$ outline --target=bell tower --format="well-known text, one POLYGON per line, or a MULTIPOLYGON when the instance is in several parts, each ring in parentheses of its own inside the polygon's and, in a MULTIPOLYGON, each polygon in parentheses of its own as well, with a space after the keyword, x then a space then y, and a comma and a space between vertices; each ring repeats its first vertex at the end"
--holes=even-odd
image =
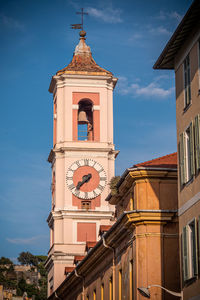
POLYGON ((75 255, 85 255, 85 246, 87 241, 98 241, 98 236, 100 225, 112 225, 114 218, 114 209, 105 199, 109 192, 109 181, 114 176, 115 160, 118 153, 114 148, 113 139, 113 90, 118 80, 113 74, 97 65, 92 56, 90 47, 86 45, 86 32, 81 30, 79 43, 76 47, 71 63, 53 76, 51 81, 49 90, 53 95, 53 148, 50 153, 48 160, 51 164, 52 170, 52 202, 51 211, 47 220, 50 230, 50 248, 46 265, 48 272, 48 296, 61 284, 65 277, 65 267, 72 267, 75 255))

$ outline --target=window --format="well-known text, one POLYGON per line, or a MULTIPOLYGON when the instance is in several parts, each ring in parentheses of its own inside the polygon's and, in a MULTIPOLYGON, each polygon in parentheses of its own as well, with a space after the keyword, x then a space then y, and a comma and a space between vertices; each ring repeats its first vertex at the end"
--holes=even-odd
POLYGON ((119 270, 119 300, 122 300, 122 270, 119 270))
POLYGON ((113 300, 113 282, 112 275, 109 280, 109 300, 113 300))
POLYGON ((185 108, 190 104, 191 100, 191 88, 190 84, 191 86, 190 77, 190 62, 189 55, 188 55, 185 60, 184 63, 184 81, 185 97, 185 108))
POLYGON ((196 219, 194 219, 188 224, 183 228, 182 237, 182 256, 183 272, 183 276, 184 282, 192 278, 198 274, 198 266, 197 245, 197 224, 196 219))
POLYGON ((86 141, 89 140, 89 141, 93 140, 93 107, 92 102, 88 99, 84 99, 79 102, 78 117, 78 140, 86 141))
POLYGON ((199 172, 200 168, 200 115, 197 115, 195 118, 195 120, 194 125, 195 123, 194 129, 195 145, 195 161, 196 171, 196 175, 199 172))
POLYGON ((104 300, 104 284, 101 284, 101 300, 104 300))
POLYGON ((87 210, 91 209, 91 201, 81 201, 81 208, 87 210))
POLYGON ((129 264, 129 280, 130 284, 129 282, 130 288, 130 300, 134 299, 133 298, 133 260, 131 260, 129 264))
POLYGON ((93 292, 93 300, 96 300, 96 288, 93 292))
POLYGON ((198 61, 199 75, 199 94, 200 92, 200 39, 198 42, 198 61))
POLYGON ((193 123, 191 122, 189 126, 186 130, 185 132, 181 133, 180 137, 179 150, 179 159, 180 173, 181 185, 185 184, 186 183, 191 180, 194 174, 194 140, 193 127, 193 123))

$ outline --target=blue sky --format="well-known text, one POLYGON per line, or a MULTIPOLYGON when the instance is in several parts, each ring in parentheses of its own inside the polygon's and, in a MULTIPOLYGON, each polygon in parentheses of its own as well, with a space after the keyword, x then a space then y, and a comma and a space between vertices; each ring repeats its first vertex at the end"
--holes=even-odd
POLYGON ((127 168, 135 163, 144 161, 176 151, 175 96, 173 71, 163 71, 153 70, 152 67, 174 30, 192 2, 191 0, 125 0, 101 1, 41 0, 9 0, 0 2, 0 31, 1 47, 0 51, 1 79, 1 114, 0 123, 1 145, 0 149, 1 161, 0 199, 1 206, 0 213, 0 256, 6 256, 15 260, 21 251, 29 251, 35 254, 46 254, 49 247, 49 232, 46 220, 50 210, 51 196, 50 190, 51 178, 51 169, 46 159, 52 146, 52 96, 48 91, 51 76, 58 70, 64 67, 71 61, 73 52, 79 38, 78 31, 70 29, 70 24, 80 23, 80 16, 75 14, 82 6, 90 14, 85 17, 85 29, 87 33, 87 44, 91 47, 94 59, 102 67, 112 71, 119 80, 114 93, 114 138, 116 149, 121 150, 116 162, 116 174, 120 175, 127 168))

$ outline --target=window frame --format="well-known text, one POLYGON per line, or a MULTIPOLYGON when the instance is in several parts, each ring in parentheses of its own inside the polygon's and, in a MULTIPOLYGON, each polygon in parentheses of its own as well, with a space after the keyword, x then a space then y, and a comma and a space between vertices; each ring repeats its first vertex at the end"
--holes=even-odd
POLYGON ((184 85, 184 110, 188 108, 191 103, 191 78, 190 61, 190 55, 188 54, 185 59, 183 63, 183 67, 184 85))
POLYGON ((185 131, 180 134, 179 141, 179 164, 180 178, 180 182, 181 186, 188 183, 192 181, 193 177, 195 174, 195 162, 194 158, 195 154, 194 145, 194 129, 193 120, 186 129, 185 131))
POLYGON ((193 218, 187 225, 183 227, 182 232, 182 265, 183 281, 184 283, 195 278, 198 274, 198 248, 197 227, 197 222, 196 218, 193 218))

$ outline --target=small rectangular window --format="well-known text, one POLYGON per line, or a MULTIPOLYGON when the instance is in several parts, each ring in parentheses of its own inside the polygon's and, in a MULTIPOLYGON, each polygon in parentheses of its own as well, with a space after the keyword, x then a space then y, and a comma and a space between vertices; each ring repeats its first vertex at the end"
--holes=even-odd
POLYGON ((96 288, 93 292, 93 300, 96 300, 96 288))
POLYGON ((113 300, 113 282, 112 275, 109 280, 109 300, 113 300))
POLYGON ((129 279, 130 293, 130 300, 133 300, 133 260, 131 260, 129 264, 129 279))
POLYGON ((101 300, 104 300, 104 284, 101 284, 101 300))
POLYGON ((185 108, 190 104, 191 100, 191 87, 190 70, 190 60, 189 55, 188 55, 185 60, 184 63, 184 81, 185 97, 185 108))
POLYGON ((119 270, 119 300, 122 300, 122 270, 119 270))
POLYGON ((81 208, 87 210, 91 209, 91 201, 81 201, 81 208))

